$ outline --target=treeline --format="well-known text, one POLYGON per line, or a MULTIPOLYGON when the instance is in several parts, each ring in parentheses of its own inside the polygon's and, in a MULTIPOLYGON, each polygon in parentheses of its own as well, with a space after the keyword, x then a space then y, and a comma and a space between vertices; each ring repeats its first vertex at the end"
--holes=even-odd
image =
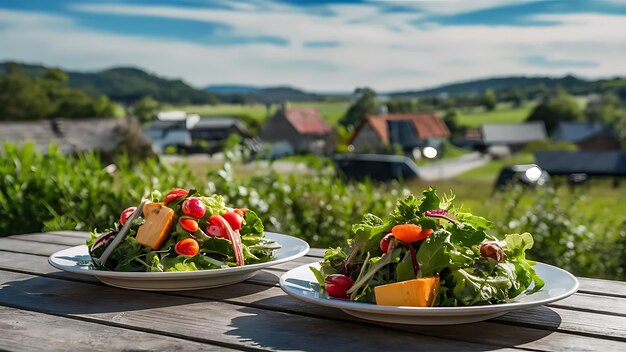
POLYGON ((31 76, 24 72, 21 65, 5 65, 5 74, 0 76, 0 120, 11 121, 36 120, 57 117, 75 118, 84 117, 91 117, 114 116, 116 111, 116 107, 107 96, 102 95, 94 97, 81 90, 68 87, 68 75, 58 69, 48 69, 39 77, 31 76))
MULTIPOLYGON (((113 101, 126 105, 131 105, 148 96, 164 103, 175 104, 215 104, 221 102, 216 96, 205 91, 191 87, 181 80, 168 80, 136 68, 115 68, 96 72, 66 72, 68 87, 81 89, 91 96, 95 97, 105 95, 113 101)), ((20 68, 23 73, 34 78, 43 78, 51 69, 43 66, 23 64, 12 62, 0 63, 0 75, 16 68, 20 68)))
POLYGON ((543 77, 508 77, 484 79, 446 85, 435 88, 417 91, 400 92, 391 94, 392 98, 433 97, 453 97, 460 100, 467 99, 478 99, 488 88, 494 91, 499 101, 532 100, 538 99, 546 94, 559 88, 573 95, 584 95, 594 93, 614 93, 621 99, 626 100, 626 79, 620 78, 603 79, 594 81, 582 79, 569 75, 561 78, 543 77))

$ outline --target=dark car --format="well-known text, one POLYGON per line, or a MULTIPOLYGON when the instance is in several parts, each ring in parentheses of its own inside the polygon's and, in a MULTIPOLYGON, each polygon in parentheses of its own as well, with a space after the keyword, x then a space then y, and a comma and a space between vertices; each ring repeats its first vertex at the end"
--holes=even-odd
POLYGON ((545 184, 549 181, 550 177, 548 173, 540 168, 535 164, 526 164, 522 165, 515 165, 506 167, 502 169, 498 177, 495 185, 495 189, 499 189, 503 188, 508 184, 514 181, 519 182, 527 186, 541 186, 545 184))
POLYGON ((418 177, 418 169, 413 160, 405 156, 376 154, 335 154, 332 159, 335 165, 346 178, 360 180, 365 179, 369 179, 377 181, 404 180, 410 179, 418 177))

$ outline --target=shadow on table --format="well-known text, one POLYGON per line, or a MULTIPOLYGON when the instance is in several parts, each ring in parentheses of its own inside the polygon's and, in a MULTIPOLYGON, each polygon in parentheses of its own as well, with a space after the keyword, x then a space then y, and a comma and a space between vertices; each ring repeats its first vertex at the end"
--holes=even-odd
MULTIPOLYGON (((506 315, 496 320, 467 324, 443 326, 424 326, 381 323, 362 320, 350 317, 337 310, 338 314, 321 314, 328 309, 321 307, 302 313, 307 315, 292 314, 273 311, 260 317, 257 310, 253 308, 243 308, 238 311, 251 315, 234 318, 229 326, 233 329, 225 333, 255 343, 258 347, 281 350, 299 350, 315 352, 325 352, 331 350, 395 350, 429 350, 444 351, 448 350, 485 351, 528 344, 546 337, 553 333, 561 324, 561 317, 548 307, 539 307, 517 312, 512 316, 506 315), (533 316, 542 317, 532 328, 524 320, 533 316), (258 324, 261 320, 266 328, 260 329, 258 324)), ((264 299, 256 304, 265 304, 264 299)))
POLYGON ((35 277, 30 279, 11 281, 0 284, 0 304, 20 308, 55 314, 85 314, 123 312, 175 306, 196 303, 197 299, 173 296, 171 293, 165 294, 157 292, 152 292, 122 289, 109 286, 54 279, 46 277, 35 277))

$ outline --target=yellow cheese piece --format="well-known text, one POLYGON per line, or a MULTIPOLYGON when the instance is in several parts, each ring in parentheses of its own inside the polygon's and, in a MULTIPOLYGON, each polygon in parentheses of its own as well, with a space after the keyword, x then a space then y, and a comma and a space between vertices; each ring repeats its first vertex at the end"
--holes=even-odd
POLYGON ((166 239, 175 214, 173 210, 161 203, 146 203, 143 208, 143 214, 145 222, 138 228, 136 239, 139 243, 145 246, 150 247, 154 250, 158 250, 166 239))
POLYGON ((394 306, 404 306, 431 307, 438 293, 440 281, 438 276, 422 278, 378 286, 374 287, 376 301, 377 305, 394 306))

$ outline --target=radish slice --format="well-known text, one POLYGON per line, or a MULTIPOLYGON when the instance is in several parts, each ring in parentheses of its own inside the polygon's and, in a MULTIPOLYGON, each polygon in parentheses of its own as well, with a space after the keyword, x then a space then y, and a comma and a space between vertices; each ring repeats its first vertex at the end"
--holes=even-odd
POLYGON ((241 238, 239 231, 234 231, 227 221, 221 216, 217 216, 216 219, 225 230, 226 238, 231 241, 235 259, 237 266, 244 266, 244 259, 241 238))
POLYGON ((142 214, 143 206, 149 201, 145 198, 137 207, 133 213, 128 217, 125 224, 106 249, 100 258, 93 258, 98 261, 104 266, 108 258, 112 252, 121 242, 125 237, 127 233, 131 227, 133 221, 142 214))

